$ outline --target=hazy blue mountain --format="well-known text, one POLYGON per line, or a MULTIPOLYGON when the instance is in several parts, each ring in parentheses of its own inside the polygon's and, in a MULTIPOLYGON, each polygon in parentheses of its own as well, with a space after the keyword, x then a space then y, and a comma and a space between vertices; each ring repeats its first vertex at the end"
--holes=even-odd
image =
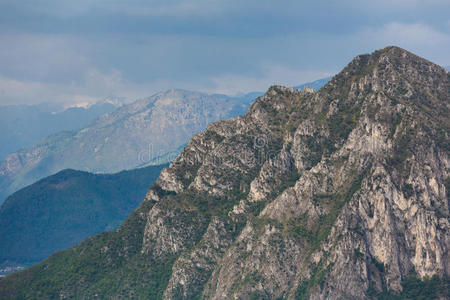
POLYGON ((55 104, 23 105, 18 105, 0 106, 0 160, 3 160, 7 155, 20 149, 30 147, 43 138, 51 134, 57 133, 62 130, 77 130, 87 125, 94 119, 100 115, 111 112, 118 107, 111 103, 103 102, 86 108, 80 107, 74 107, 63 110, 62 108, 55 104))
POLYGON ((324 78, 316 80, 312 82, 311 82, 296 86, 292 87, 295 89, 299 89, 302 90, 307 86, 308 86, 312 88, 316 91, 323 87, 327 82, 331 80, 332 77, 326 77, 328 78, 324 78))
POLYGON ((160 170, 168 165, 159 165, 111 174, 105 174, 101 175, 67 169, 43 179, 12 194, 0 208, 0 268, 8 266, 27 265, 40 261, 56 251, 70 247, 88 237, 103 231, 115 230, 122 222, 141 202, 151 184, 159 176, 160 170))
POLYGON ((172 89, 121 107, 110 113, 101 116, 87 126, 77 131, 63 131, 45 138, 31 148, 8 155, 4 161, 0 163, 0 200, 21 188, 51 174, 67 168, 100 173, 111 172, 134 168, 150 162, 157 164, 166 162, 174 158, 166 154, 181 151, 181 147, 195 134, 205 129, 207 124, 219 120, 243 114, 251 103, 251 99, 242 100, 225 96, 209 95, 203 93, 172 89), (157 157, 166 159, 166 161, 154 161, 157 157))
MULTIPOLYGON (((101 173, 106 172, 116 172, 141 166, 165 163, 175 158, 193 135, 204 130, 209 123, 243 114, 253 101, 264 93, 255 92, 233 97, 217 94, 210 95, 191 91, 172 89, 121 107, 111 113, 103 115, 80 130, 60 131, 43 139, 30 148, 9 154, 0 165, 0 203, 13 192, 46 176, 67 168, 101 173)), ((77 118, 71 110, 59 116, 54 123, 77 118)), ((308 85, 317 90, 330 79, 326 78, 302 85, 308 85)), ((49 126, 48 128, 64 130, 64 126, 49 126)), ((12 125, 13 121, 5 121, 5 128, 12 125)))

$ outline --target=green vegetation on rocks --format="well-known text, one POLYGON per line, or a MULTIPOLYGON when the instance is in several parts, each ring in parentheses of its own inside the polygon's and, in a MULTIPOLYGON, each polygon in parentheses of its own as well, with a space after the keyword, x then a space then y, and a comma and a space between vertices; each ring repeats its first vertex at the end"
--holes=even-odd
POLYGON ((210 124, 205 132, 194 136, 168 169, 164 169, 140 206, 118 230, 96 236, 29 269, 0 280, 0 297, 73 298, 170 299, 368 299, 378 297, 423 297, 422 291, 436 290, 429 295, 446 295, 448 278, 447 257, 448 202, 446 196, 448 184, 448 136, 445 131, 449 126, 450 76, 444 69, 397 47, 389 47, 369 55, 358 56, 323 88, 317 92, 299 91, 279 86, 272 87, 252 105, 244 116, 210 124))

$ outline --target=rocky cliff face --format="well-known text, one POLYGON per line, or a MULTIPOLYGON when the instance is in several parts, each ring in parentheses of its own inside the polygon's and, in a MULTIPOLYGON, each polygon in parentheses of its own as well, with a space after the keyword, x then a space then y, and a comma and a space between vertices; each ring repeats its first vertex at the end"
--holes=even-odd
POLYGON ((0 294, 13 297, 42 295, 64 298, 78 297, 93 298, 96 294, 118 298, 139 297, 173 299, 367 299, 396 294, 411 295, 407 280, 433 278, 433 296, 445 298, 448 293, 449 270, 449 190, 450 74, 442 68, 397 47, 389 47, 368 55, 358 56, 319 92, 301 91, 275 86, 255 102, 244 116, 211 124, 204 133, 194 136, 177 159, 160 176, 137 211, 115 232, 95 237, 66 252, 59 253, 42 264, 0 281, 0 294), (25 285, 31 289, 18 289, 25 285))

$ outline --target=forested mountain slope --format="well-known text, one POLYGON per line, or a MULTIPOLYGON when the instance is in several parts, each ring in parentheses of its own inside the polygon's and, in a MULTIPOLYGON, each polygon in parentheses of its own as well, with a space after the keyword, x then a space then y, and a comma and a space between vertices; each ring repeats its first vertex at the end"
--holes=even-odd
POLYGON ((68 248, 91 236, 106 230, 110 231, 117 228, 141 202, 152 182, 158 178, 160 171, 168 165, 160 165, 112 174, 93 174, 85 172, 72 170, 64 170, 54 175, 45 178, 16 192, 7 199, 0 208, 0 267, 11 266, 26 266, 40 261, 46 258, 55 251, 68 248))

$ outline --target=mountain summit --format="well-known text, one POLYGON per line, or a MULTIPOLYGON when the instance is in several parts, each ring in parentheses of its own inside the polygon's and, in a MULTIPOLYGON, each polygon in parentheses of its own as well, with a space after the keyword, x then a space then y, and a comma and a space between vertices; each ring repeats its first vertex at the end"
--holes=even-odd
POLYGON ((93 237, 69 250, 57 253, 39 265, 0 280, 0 298, 91 298, 204 299, 370 299, 399 295, 408 299, 421 296, 445 298, 448 294, 449 262, 449 190, 450 74, 443 68, 397 47, 389 47, 368 55, 358 56, 318 92, 304 92, 278 86, 271 87, 264 96, 257 99, 244 116, 210 124, 204 132, 193 137, 180 155, 160 176, 140 206, 118 230, 93 237))

